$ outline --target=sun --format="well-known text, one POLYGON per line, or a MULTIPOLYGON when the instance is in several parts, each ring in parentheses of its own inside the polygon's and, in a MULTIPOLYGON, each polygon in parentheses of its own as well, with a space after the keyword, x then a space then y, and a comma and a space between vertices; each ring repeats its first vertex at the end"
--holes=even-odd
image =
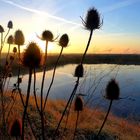
MULTIPOLYGON (((46 42, 41 40, 35 35, 31 34, 33 35, 28 36, 28 41, 31 42, 32 42, 32 41, 37 43, 39 46, 42 52, 45 53, 46 46, 46 42)), ((49 42, 48 45, 48 52, 49 52, 54 50, 54 44, 51 42, 49 42)))

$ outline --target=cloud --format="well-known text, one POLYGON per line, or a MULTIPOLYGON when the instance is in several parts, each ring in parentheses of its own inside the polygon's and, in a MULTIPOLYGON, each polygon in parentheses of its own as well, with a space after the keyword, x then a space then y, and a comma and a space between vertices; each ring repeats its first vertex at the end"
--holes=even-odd
POLYGON ((21 9, 32 13, 39 14, 43 15, 49 18, 64 22, 65 23, 74 25, 78 26, 82 26, 82 25, 72 21, 70 21, 66 19, 56 16, 54 16, 48 13, 43 11, 37 10, 30 8, 25 7, 14 2, 9 0, 0 0, 3 1, 5 3, 9 4, 16 7, 21 9))

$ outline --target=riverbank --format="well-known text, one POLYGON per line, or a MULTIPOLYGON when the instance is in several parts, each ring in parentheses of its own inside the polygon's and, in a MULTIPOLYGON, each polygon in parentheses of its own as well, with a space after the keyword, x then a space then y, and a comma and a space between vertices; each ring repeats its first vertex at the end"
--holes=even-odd
MULTIPOLYGON (((138 140, 140 136, 140 124, 129 121, 122 118, 119 118, 111 114, 110 114, 101 134, 100 139, 109 140, 138 140)), ((79 118, 77 131, 76 135, 76 139, 81 139, 81 138, 89 140, 95 138, 95 136, 99 130, 105 116, 105 112, 104 112, 98 108, 99 109, 90 109, 86 107, 84 107, 84 109, 80 114, 79 118)), ((63 111, 66 104, 66 101, 62 100, 49 100, 45 109, 45 131, 46 137, 47 139, 52 138, 55 129, 61 116, 63 111)), ((28 139, 34 139, 34 137, 31 130, 30 125, 34 127, 33 128, 36 136, 38 139, 41 134, 40 123, 40 118, 37 111, 35 101, 33 96, 31 96, 28 108, 28 112, 31 123, 29 126, 28 122, 26 126, 26 131, 25 131, 28 137, 28 139)), ((23 110, 22 104, 19 95, 15 93, 11 95, 10 91, 6 96, 7 104, 10 100, 12 105, 13 100, 14 98, 15 102, 8 118, 8 124, 10 124, 16 119, 21 119, 23 110)), ((59 134, 57 137, 58 140, 62 138, 62 133, 63 135, 63 140, 68 140, 72 139, 73 136, 75 123, 76 119, 76 115, 77 115, 72 106, 71 112, 69 118, 66 131, 63 133, 63 129, 64 131, 66 117, 65 117, 60 129, 59 134)), ((38 102, 40 105, 40 101, 38 97, 38 102)), ((26 96, 24 94, 24 100, 26 96)))
MULTIPOLYGON (((110 64, 127 65, 140 65, 140 55, 134 54, 87 54, 84 61, 84 64, 110 64)), ((61 66, 63 66, 67 64, 79 64, 81 60, 82 54, 63 54, 60 59, 59 64, 58 62, 58 67, 61 66)), ((47 70, 51 70, 54 66, 57 58, 58 56, 58 54, 50 54, 48 55, 47 64, 47 70)), ((14 61, 12 68, 13 75, 17 75, 18 66, 16 61, 14 61)), ((28 69, 24 67, 21 64, 21 74, 26 74, 28 73, 28 69)), ((4 53, 1 62, 1 64, 4 65, 5 61, 5 56, 4 53)), ((42 67, 40 67, 40 68, 35 71, 39 71, 38 72, 42 71, 42 67)))

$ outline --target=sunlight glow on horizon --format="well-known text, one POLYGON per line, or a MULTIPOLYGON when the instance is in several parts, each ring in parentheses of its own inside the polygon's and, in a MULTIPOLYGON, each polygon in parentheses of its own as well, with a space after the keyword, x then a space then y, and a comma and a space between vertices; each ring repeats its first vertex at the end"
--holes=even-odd
MULTIPOLYGON (((102 28, 94 32, 90 47, 88 53, 140 53, 140 44, 139 40, 140 36, 140 30, 137 29, 140 23, 140 18, 138 15, 134 16, 132 15, 139 12, 136 11, 140 8, 140 0, 126 0, 122 2, 121 0, 109 2, 103 2, 105 1, 97 2, 92 2, 88 0, 83 2, 77 1, 72 0, 66 4, 64 0, 59 1, 53 0, 55 1, 49 1, 47 0, 42 2, 41 4, 39 0, 35 1, 4 0, 0 0, 1 6, 0 12, 5 13, 5 15, 1 17, 1 21, 0 25, 6 25, 4 24, 10 20, 8 19, 13 20, 14 28, 9 35, 13 34, 17 29, 21 29, 25 35, 26 40, 25 45, 21 48, 25 49, 29 42, 35 41, 41 48, 44 53, 45 49, 45 42, 37 38, 36 34, 39 35, 45 30, 49 30, 53 32, 54 38, 59 34, 59 38, 63 33, 68 33, 70 40, 69 46, 65 50, 64 48, 64 53, 83 53, 89 36, 89 32, 85 30, 83 26, 80 18, 92 5, 96 7, 99 11, 104 20, 104 23, 102 28), (75 7, 79 5, 78 9, 75 7), (52 9, 56 9, 55 10, 51 12, 52 9), (73 9, 70 7, 73 6, 73 9), (32 4, 28 4, 32 2, 32 4), (48 5, 44 5, 48 3, 48 5)), ((48 48, 48 52, 53 53, 59 53, 60 49, 57 43, 50 43, 48 48)), ((7 52, 7 47, 3 48, 3 52, 7 52)))

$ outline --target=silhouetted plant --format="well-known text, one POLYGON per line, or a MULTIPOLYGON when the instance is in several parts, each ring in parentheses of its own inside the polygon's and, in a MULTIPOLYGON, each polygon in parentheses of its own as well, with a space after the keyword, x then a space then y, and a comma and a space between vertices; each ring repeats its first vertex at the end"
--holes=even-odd
MULTIPOLYGON (((95 8, 91 8, 93 9, 89 9, 87 13, 87 15, 85 21, 82 19, 82 21, 86 29, 90 31, 90 34, 89 39, 86 46, 85 52, 84 52, 82 57, 81 62, 80 64, 82 65, 84 60, 89 47, 93 32, 95 30, 100 28, 103 22, 103 21, 101 22, 99 13, 98 12, 95 8)), ((57 127, 55 133, 56 134, 60 126, 61 122, 62 121, 68 106, 69 106, 69 103, 72 102, 73 99, 78 87, 79 83, 79 81, 81 76, 80 74, 77 78, 76 83, 71 94, 69 99, 63 112, 57 127)), ((77 71, 76 69, 75 71, 77 71)))
POLYGON ((64 48, 68 46, 69 40, 69 38, 67 34, 63 34, 60 39, 59 42, 59 46, 61 46, 61 50, 55 64, 53 72, 52 79, 47 92, 44 104, 44 110, 47 102, 47 101, 49 93, 53 84, 54 79, 57 66, 60 58, 62 54, 64 48))
POLYGON ((0 62, 1 60, 1 54, 3 47, 3 35, 4 29, 0 24, 0 30, 1 38, 1 42, 0 55, 0 62))
POLYGON ((9 55, 10 49, 11 44, 14 44, 14 37, 11 35, 10 35, 7 40, 8 45, 9 43, 8 51, 6 57, 6 62, 7 60, 9 55))
POLYGON ((22 126, 21 122, 17 119, 15 119, 12 124, 9 132, 10 136, 17 138, 15 139, 17 140, 20 136, 21 138, 22 132, 22 126))
POLYGON ((75 128, 73 140, 75 139, 75 135, 77 130, 79 115, 79 112, 82 111, 83 111, 83 101, 81 96, 77 96, 75 100, 74 106, 74 110, 77 112, 77 116, 75 128))
POLYGON ((41 53, 39 47, 36 43, 32 42, 27 46, 27 48, 24 53, 22 62, 24 66, 28 67, 29 71, 29 77, 28 84, 27 93, 26 100, 25 102, 23 115, 22 122, 23 126, 22 124, 22 139, 24 140, 24 125, 25 117, 27 112, 28 102, 29 104, 30 90, 32 78, 32 70, 35 68, 39 67, 41 60, 41 53))
MULTIPOLYGON (((25 41, 23 33, 21 30, 17 30, 15 33, 14 40, 15 38, 15 43, 18 47, 18 56, 19 64, 21 59, 20 52, 20 47, 22 44, 23 46, 25 41)), ((20 77, 20 63, 18 69, 18 73, 17 82, 20 77)), ((20 85, 20 84, 18 81, 18 89, 20 85)))
POLYGON ((110 102, 108 110, 102 125, 97 135, 97 138, 99 136, 102 130, 102 128, 103 128, 109 114, 112 104, 113 100, 118 100, 119 98, 120 91, 119 86, 116 82, 115 79, 111 79, 108 83, 106 89, 106 93, 105 98, 109 100, 110 100, 110 102))
POLYGON ((83 77, 84 69, 82 64, 79 64, 75 69, 75 71, 74 76, 77 77, 83 77))

